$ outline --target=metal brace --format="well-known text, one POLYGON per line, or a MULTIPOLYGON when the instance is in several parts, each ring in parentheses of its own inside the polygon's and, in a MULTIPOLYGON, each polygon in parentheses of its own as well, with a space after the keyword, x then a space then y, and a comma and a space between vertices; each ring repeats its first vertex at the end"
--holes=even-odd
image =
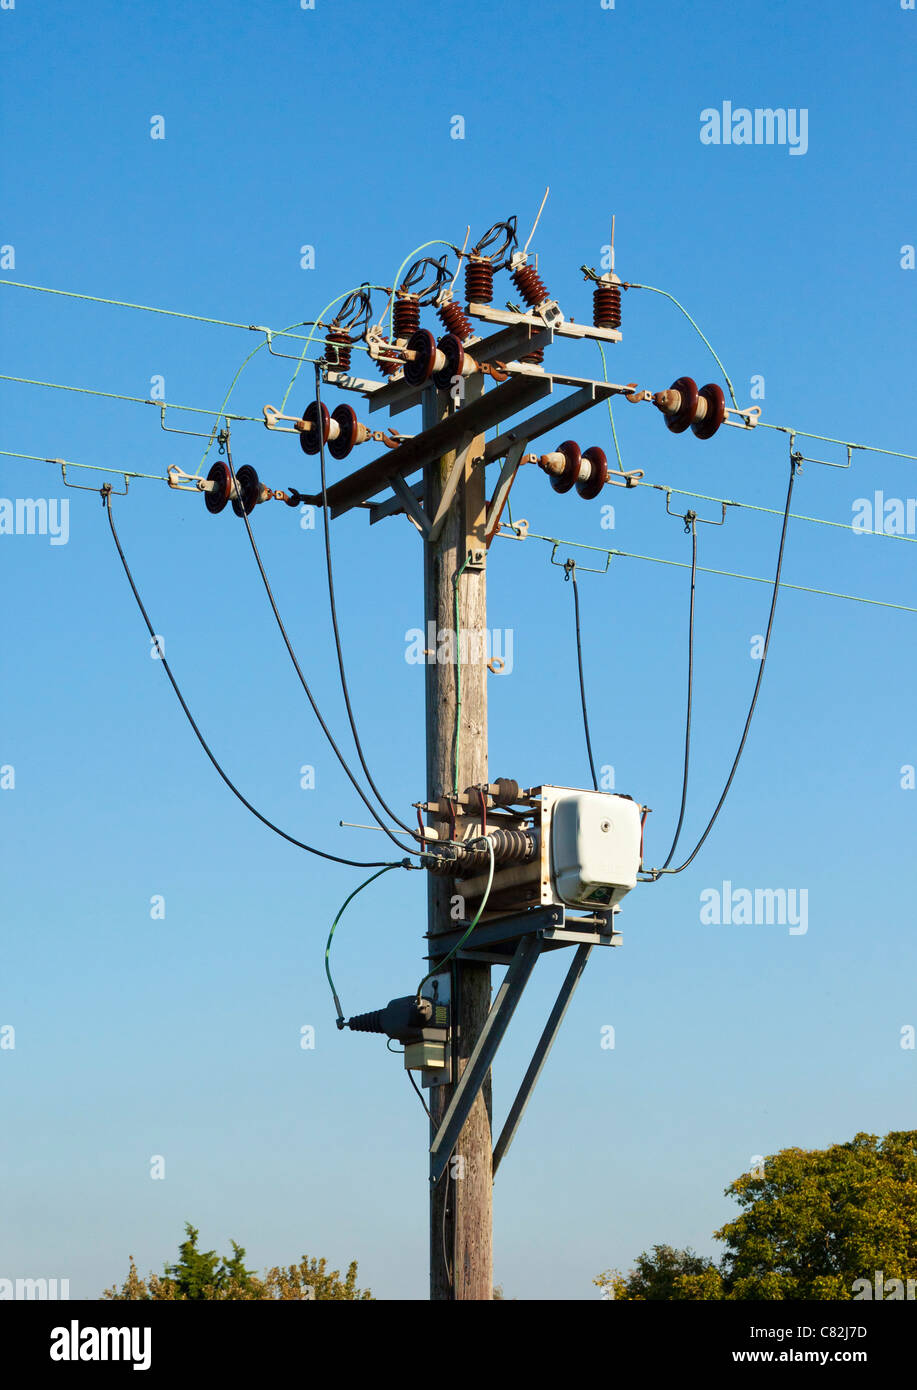
MULTIPOLYGON (((578 543, 554 541, 549 563, 565 569, 566 573, 565 577, 569 578, 570 566, 578 568, 583 572, 593 572, 603 574, 608 572, 614 551, 608 550, 604 552, 606 561, 603 568, 580 565, 569 559, 562 564, 555 559, 558 548, 563 545, 574 545, 578 543)), ((595 547, 582 546, 578 548, 599 549, 595 547)))
MULTIPOLYGON (((61 469, 62 480, 68 488, 91 491, 99 494, 100 489, 90 485, 78 484, 68 481, 67 476, 67 462, 61 459, 49 459, 48 462, 57 463, 61 469)), ((102 488, 103 497, 109 493, 116 495, 127 495, 129 487, 129 478, 126 472, 123 476, 125 484, 123 492, 113 488, 111 484, 105 483, 102 488)))
POLYGON ((722 515, 719 520, 715 520, 699 517, 694 510, 690 509, 683 514, 672 510, 670 505, 672 493, 677 490, 669 488, 662 488, 662 485, 654 485, 665 491, 666 497, 666 509, 668 514, 676 517, 684 522, 685 535, 689 533, 693 524, 707 524, 720 526, 725 523, 727 506, 732 504, 726 501, 722 502, 722 515))

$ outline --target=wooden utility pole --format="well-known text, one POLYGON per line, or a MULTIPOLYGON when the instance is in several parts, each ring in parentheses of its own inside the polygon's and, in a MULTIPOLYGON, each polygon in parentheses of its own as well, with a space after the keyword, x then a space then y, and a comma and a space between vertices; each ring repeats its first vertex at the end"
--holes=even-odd
MULTIPOLYGON (((437 656, 426 665, 427 796, 430 801, 487 780, 487 713, 485 483, 482 455, 484 441, 481 435, 470 443, 452 502, 440 533, 425 543, 425 619, 428 644, 437 656), (439 661, 440 643, 432 638, 434 632, 454 635, 454 647, 461 655, 461 723, 457 777, 455 766, 456 712, 456 666, 454 660, 439 661), (470 554, 471 558, 458 581, 458 632, 454 632, 456 576, 470 554)), ((430 1190, 430 1295, 432 1300, 491 1300, 493 1291, 491 1090, 489 1077, 472 1108, 442 1178, 430 1190)), ((430 1088, 431 1141, 491 1008, 490 966, 464 960, 453 961, 452 1025, 455 1035, 453 1084, 430 1088)), ((427 921, 431 938, 457 928, 451 911, 454 881, 430 874, 427 921)), ((428 517, 435 517, 458 456, 453 452, 425 468, 425 508, 428 517)), ((423 409, 425 430, 453 409, 448 393, 439 392, 423 409)), ((478 394, 483 385, 480 378, 467 384, 466 401, 478 394)), ((439 822, 437 828, 448 833, 448 822, 439 822)), ((428 941, 425 949, 434 955, 434 942, 428 941)))

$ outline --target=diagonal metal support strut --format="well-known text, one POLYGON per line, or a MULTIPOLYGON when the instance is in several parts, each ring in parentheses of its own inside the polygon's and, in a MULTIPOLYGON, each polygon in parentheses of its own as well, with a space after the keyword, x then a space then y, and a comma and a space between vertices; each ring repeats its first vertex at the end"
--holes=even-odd
POLYGON ((495 1177, 500 1162, 507 1152, 519 1127, 529 1100, 542 1071, 593 948, 592 944, 583 944, 578 947, 525 1075, 493 1151, 493 1173, 495 1177))
POLYGON ((533 934, 521 939, 502 983, 497 992, 486 1021, 456 1088, 430 1149, 430 1177, 433 1184, 441 1178, 476 1098, 482 1087, 516 1007, 540 955, 543 944, 533 934))

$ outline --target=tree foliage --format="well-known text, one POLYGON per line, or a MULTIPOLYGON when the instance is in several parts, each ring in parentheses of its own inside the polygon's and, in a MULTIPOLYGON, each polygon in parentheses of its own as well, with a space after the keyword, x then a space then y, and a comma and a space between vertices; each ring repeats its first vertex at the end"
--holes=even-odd
POLYGON ((917 1131, 890 1132, 884 1139, 860 1132, 852 1141, 822 1150, 785 1149, 766 1159, 762 1169, 741 1175, 726 1189, 743 1211, 714 1234, 726 1247, 719 1264, 668 1246, 654 1246, 652 1256, 644 1252, 627 1276, 611 1269, 594 1281, 614 1299, 851 1300, 855 1281, 883 1272, 884 1280, 917 1278, 917 1131))
POLYGON ((232 1257, 219 1257, 215 1251, 200 1251, 197 1247, 199 1231, 188 1223, 185 1228, 186 1238, 180 1245, 178 1262, 166 1266, 162 1275, 150 1274, 145 1281, 138 1273, 133 1256, 129 1256, 129 1273, 120 1288, 116 1285, 104 1291, 102 1299, 123 1300, 279 1300, 366 1301, 372 1299, 371 1291, 357 1288, 357 1261, 351 1263, 343 1280, 339 1270, 328 1271, 326 1260, 303 1256, 299 1264, 271 1267, 261 1279, 244 1266, 245 1250, 234 1241, 230 1241, 232 1257))

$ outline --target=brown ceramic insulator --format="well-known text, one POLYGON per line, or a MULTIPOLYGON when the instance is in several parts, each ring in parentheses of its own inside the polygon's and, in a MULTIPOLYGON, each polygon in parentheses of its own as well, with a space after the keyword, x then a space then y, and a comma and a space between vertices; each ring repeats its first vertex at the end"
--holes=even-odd
POLYGON ((533 265, 522 265, 511 271, 511 277, 516 287, 529 306, 537 307, 548 298, 547 290, 533 265))
POLYGON ((493 299, 493 269, 491 261, 469 258, 465 271, 465 280, 466 302, 471 303, 490 304, 493 299))
POLYGON ((206 510, 212 514, 217 514, 223 510, 229 500, 232 489, 232 479, 230 471, 225 462, 218 460, 211 468, 208 474, 208 481, 214 484, 213 488, 204 493, 206 510))
POLYGON ((456 335, 446 334, 438 341, 437 348, 445 358, 445 364, 440 369, 433 371, 433 380, 438 389, 445 390, 450 389, 456 377, 462 378, 465 361, 465 351, 460 339, 456 335))
POLYGON ((330 426, 330 416, 327 406, 322 402, 320 412, 317 402, 313 400, 309 402, 303 413, 303 421, 311 427, 299 433, 299 440, 302 451, 309 456, 319 453, 322 444, 328 442, 330 426), (321 440, 319 436, 318 421, 321 417, 322 429, 321 440))
POLYGON ((538 365, 542 363, 544 359, 544 348, 537 348, 526 354, 520 356, 519 361, 525 363, 529 363, 538 365))
POLYGON ((472 326, 470 321, 459 303, 453 299, 438 306, 437 312, 446 330, 463 342, 472 334, 472 326))
POLYGON ((603 328, 616 329, 620 327, 621 321, 621 294, 618 285, 598 285, 594 291, 593 298, 593 318, 594 326, 603 328))
POLYGON ((345 402, 337 406, 332 413, 331 419, 338 425, 338 433, 336 438, 329 440, 327 447, 331 456, 339 461, 346 458, 354 447, 357 428, 357 417, 352 407, 345 402))
POLYGON ((398 361, 392 359, 390 355, 391 350, 391 346, 386 340, 382 339, 378 345, 387 356, 383 359, 376 359, 376 364, 383 376, 390 377, 394 375, 399 369, 400 365, 398 361))
POLYGON ((393 326, 395 339, 407 340, 420 326, 420 308, 416 298, 410 296, 396 298, 393 307, 393 326))
POLYGON ((338 328, 330 328, 326 335, 326 360, 329 368, 344 373, 348 372, 351 364, 352 339, 348 331, 338 328))
POLYGON ((577 494, 587 500, 595 499, 602 491, 608 478, 607 458, 603 450, 597 446, 592 446, 583 452, 582 459, 590 464, 590 477, 586 479, 578 478, 575 484, 577 494))
POLYGON ((712 437, 722 424, 725 417, 725 398, 721 387, 713 382, 702 387, 698 394, 699 399, 704 399, 706 403, 706 412, 702 420, 695 419, 691 424, 691 428, 696 437, 706 440, 712 437))
POLYGON ((698 391, 695 381, 688 377, 677 378, 669 390, 679 393, 681 400, 678 410, 673 414, 666 414, 665 421, 667 428, 673 433, 681 433, 687 430, 693 419, 697 409, 698 391))
POLYGON ((581 464, 581 450, 575 441, 565 441, 559 447, 558 452, 564 455, 565 465, 563 473, 559 475, 551 475, 550 480, 551 486, 554 491, 560 493, 566 493, 573 487, 579 476, 581 464))
POLYGON ((404 365, 404 378, 407 383, 414 386, 422 385, 432 376, 435 369, 436 341, 428 330, 418 329, 408 338, 406 349, 407 358, 404 365))
POLYGON ((251 465, 244 465, 236 471, 236 479, 239 496, 232 499, 232 509, 238 517, 250 514, 261 497, 261 485, 256 471, 251 465))

